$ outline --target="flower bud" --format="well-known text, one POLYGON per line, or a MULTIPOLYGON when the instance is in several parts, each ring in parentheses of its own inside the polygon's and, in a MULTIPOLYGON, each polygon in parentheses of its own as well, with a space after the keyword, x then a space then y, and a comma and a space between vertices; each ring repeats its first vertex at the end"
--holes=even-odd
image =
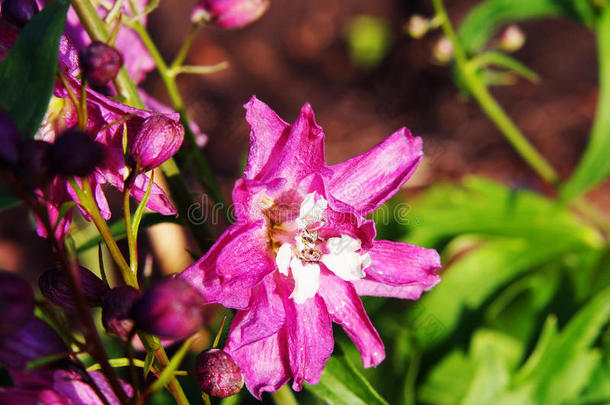
POLYGON ((121 286, 111 289, 105 296, 102 303, 102 324, 107 332, 119 335, 122 339, 127 339, 133 327, 134 322, 131 318, 131 311, 136 300, 141 297, 141 293, 135 288, 128 286, 121 286))
POLYGON ((2 3, 2 9, 1 13, 3 18, 9 22, 20 28, 24 27, 33 16, 39 12, 39 8, 34 0, 4 0, 2 3))
POLYGON ((501 49, 507 52, 514 52, 520 49, 524 45, 525 41, 525 34, 518 26, 514 25, 509 25, 500 36, 499 45, 501 49))
POLYGON ((269 0, 201 0, 191 12, 191 20, 193 24, 198 24, 202 22, 210 22, 222 28, 236 28, 241 27, 253 22, 262 16, 269 6, 269 0))
POLYGON ((12 119, 4 110, 0 109, 0 166, 13 166, 17 164, 18 160, 18 147, 19 133, 12 119))
POLYGON ((29 362, 40 358, 68 352, 64 343, 52 327, 37 317, 31 317, 29 321, 21 328, 9 335, 4 336, 0 338, 0 363, 8 367, 16 369, 24 369, 29 362))
MULTIPOLYGON (((40 290, 44 297, 56 305, 67 310, 71 310, 75 309, 76 305, 74 298, 68 283, 68 280, 64 272, 58 268, 54 268, 45 272, 39 277, 39 284, 40 290)), ((109 290, 105 282, 103 281, 85 267, 79 266, 79 271, 81 290, 87 302, 92 306, 96 306, 100 305, 104 296, 109 290)))
POLYGON ((49 170, 47 162, 47 154, 52 144, 38 140, 27 140, 19 145, 19 159, 16 174, 23 184, 31 188, 40 188, 46 185, 50 182, 52 177, 49 170))
POLYGON ((405 27, 407 32, 411 37, 415 39, 419 39, 423 37, 427 33, 430 28, 430 23, 428 19, 420 15, 414 14, 409 20, 405 27))
POLYGON ((197 383, 202 391, 212 396, 224 398, 237 394, 242 388, 244 383, 243 376, 238 366, 228 353, 220 349, 209 349, 199 354, 196 360, 195 371, 197 378, 197 383))
POLYGON ((17 275, 4 271, 0 271, 0 307, 2 310, 2 315, 0 318, 0 335, 4 335, 9 334, 20 328, 33 316, 35 304, 33 291, 28 282, 17 275))
POLYGON ((184 137, 184 128, 181 124, 162 115, 156 115, 146 119, 140 127, 129 149, 129 155, 132 167, 144 172, 152 169, 160 165, 176 153, 182 144, 184 137))
POLYGON ((134 306, 131 312, 137 328, 146 332, 170 339, 180 339, 188 337, 198 330, 203 321, 203 297, 184 280, 175 278, 168 278, 152 286, 134 306))
POLYGON ((86 133, 76 129, 68 129, 59 136, 49 149, 47 156, 47 163, 50 170, 53 174, 57 174, 68 177, 76 176, 83 177, 90 174, 103 162, 105 155, 105 150, 102 144, 95 141, 86 133))
POLYGON ((95 41, 81 51, 79 55, 80 66, 90 84, 95 87, 101 87, 116 77, 123 64, 123 58, 119 51, 103 42, 95 41))
POLYGON ((433 48, 433 57, 435 61, 439 63, 444 64, 448 63, 453 57, 453 47, 451 43, 447 38, 443 36, 436 43, 433 48))

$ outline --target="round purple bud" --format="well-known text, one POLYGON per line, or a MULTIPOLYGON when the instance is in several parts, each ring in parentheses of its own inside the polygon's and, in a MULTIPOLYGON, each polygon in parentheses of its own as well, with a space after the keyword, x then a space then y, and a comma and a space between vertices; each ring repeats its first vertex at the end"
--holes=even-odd
POLYGON ((32 316, 28 322, 21 328, 9 335, 0 337, 0 363, 8 367, 16 369, 25 369, 28 363, 34 360, 58 354, 67 353, 67 349, 64 343, 52 327, 37 317, 32 316))
POLYGON ((0 109, 0 165, 9 166, 13 166, 17 164, 18 160, 18 146, 19 133, 12 119, 4 110, 0 109))
POLYGON ((17 275, 4 271, 0 271, 0 307, 2 310, 2 317, 0 317, 0 335, 4 335, 9 334, 20 328, 33 316, 35 304, 33 290, 27 281, 17 275))
POLYGON ((119 51, 103 42, 95 41, 81 51, 79 55, 80 66, 90 84, 95 87, 101 87, 116 77, 123 64, 123 58, 119 51))
POLYGON ((238 366, 228 353, 220 349, 209 349, 199 354, 196 360, 195 370, 197 378, 197 383, 202 391, 212 396, 224 398, 237 394, 242 388, 244 384, 243 376, 238 366))
POLYGON ((182 144, 184 137, 184 128, 180 123, 169 118, 163 115, 156 115, 146 119, 140 127, 132 143, 129 148, 129 155, 132 167, 144 172, 159 166, 177 152, 182 144))
POLYGON ((183 339, 195 333, 203 322, 203 307, 204 301, 202 296, 184 280, 175 278, 168 278, 152 286, 134 306, 131 312, 137 328, 146 332, 170 339, 183 339))
POLYGON ((197 24, 204 22, 209 22, 223 28, 236 28, 244 26, 253 22, 262 16, 269 6, 269 0, 201 0, 191 12, 191 19, 192 23, 197 24))
POLYGON ((9 22, 20 28, 24 27, 33 16, 39 12, 39 8, 34 0, 4 0, 2 3, 2 9, 1 13, 3 18, 9 22))
MULTIPOLYGON (((76 306, 65 272, 58 268, 45 271, 39 278, 39 285, 41 293, 50 301, 56 305, 67 310, 74 310, 76 306)), ((81 290, 87 302, 92 306, 96 306, 100 305, 104 296, 109 290, 109 288, 104 281, 99 278, 85 267, 78 266, 81 286, 81 290)))
POLYGON ((119 335, 122 339, 127 339, 133 328, 134 321, 131 318, 131 312, 134 302, 141 297, 141 293, 135 288, 128 286, 121 286, 111 289, 105 296, 102 303, 102 324, 107 332, 119 335))
POLYGON ((46 185, 50 182, 52 177, 47 162, 47 154, 52 144, 39 140, 27 140, 19 145, 19 156, 18 165, 16 169, 16 174, 23 184, 31 188, 40 188, 46 185))
POLYGON ((75 129, 68 129, 59 136, 49 149, 47 156, 47 164, 52 173, 68 177, 75 176, 83 177, 90 174, 103 162, 105 155, 105 150, 102 144, 95 141, 85 132, 75 129))

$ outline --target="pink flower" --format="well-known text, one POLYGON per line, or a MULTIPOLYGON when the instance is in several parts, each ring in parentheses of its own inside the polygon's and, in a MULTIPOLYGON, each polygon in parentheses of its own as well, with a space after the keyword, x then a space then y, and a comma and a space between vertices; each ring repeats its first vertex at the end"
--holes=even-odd
POLYGON ((198 23, 201 21, 208 21, 215 25, 224 28, 237 28, 242 27, 255 21, 262 16, 269 6, 269 0, 201 0, 194 8, 191 13, 191 22, 198 23))
POLYGON ((359 294, 415 299, 440 281, 434 270, 440 268, 440 259, 436 251, 402 243, 376 240, 374 221, 364 218, 394 194, 411 175, 422 157, 421 139, 412 137, 407 128, 401 128, 372 150, 337 165, 326 166, 324 154, 324 132, 316 123, 310 106, 306 104, 292 126, 282 120, 264 103, 253 97, 246 105, 246 117, 251 127, 251 143, 245 174, 236 183, 233 194, 237 220, 219 239, 206 255, 181 274, 200 291, 207 301, 238 309, 225 348, 242 370, 248 390, 259 399, 263 391, 276 391, 292 378, 294 390, 300 390, 304 381, 316 385, 334 346, 331 322, 341 325, 359 349, 365 367, 375 366, 385 358, 384 345, 364 310, 359 294))

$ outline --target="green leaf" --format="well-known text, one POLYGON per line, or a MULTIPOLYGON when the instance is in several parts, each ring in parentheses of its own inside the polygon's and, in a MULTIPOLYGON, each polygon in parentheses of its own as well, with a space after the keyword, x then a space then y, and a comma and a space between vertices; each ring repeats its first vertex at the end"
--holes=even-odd
POLYGON ((425 403, 446 404, 455 404, 460 402, 464 397, 473 378, 476 370, 476 366, 473 361, 464 354, 461 350, 457 349, 452 351, 441 360, 437 364, 429 373, 418 389, 418 400, 425 403))
MULTIPOLYGON (((139 226, 146 228, 157 224, 166 222, 179 223, 177 219, 171 216, 167 216, 157 213, 148 213, 143 215, 139 226)), ((110 230, 115 240, 118 241, 126 238, 125 224, 124 220, 120 220, 110 225, 110 230)), ((77 249, 77 252, 80 253, 97 246, 98 244, 103 242, 102 238, 98 233, 95 236, 82 243, 77 249)))
POLYGON ((445 269, 441 282, 429 292, 425 293, 418 303, 409 313, 416 341, 426 351, 438 345, 458 327, 460 319, 464 312, 477 309, 498 290, 522 274, 553 259, 562 253, 579 248, 570 241, 555 239, 552 234, 545 239, 530 240, 523 238, 499 238, 485 242, 477 248, 458 257, 453 264, 445 269))
POLYGON ((602 13, 597 24, 596 31, 599 59, 599 102, 588 145, 575 171, 567 182, 561 187, 560 198, 565 202, 573 199, 606 178, 610 172, 610 41, 610 7, 606 7, 602 13))
POLYGON ((594 14, 592 6, 588 1, 578 0, 487 0, 480 3, 470 11, 459 27, 458 32, 459 39, 467 52, 471 54, 477 54, 482 50, 501 25, 525 20, 549 17, 567 17, 579 20, 589 26, 593 25, 594 14))
POLYGON ((601 246, 603 242, 597 231, 582 224, 574 214, 554 201, 526 190, 513 190, 499 183, 476 177, 470 177, 464 181, 463 186, 447 185, 440 185, 433 187, 412 204, 413 208, 409 215, 413 219, 409 227, 411 232, 404 241, 425 246, 434 246, 445 239, 467 233, 489 236, 526 237, 530 240, 547 240, 551 238, 558 242, 580 244, 595 247, 601 246))
POLYGON ((373 388, 370 384, 358 371, 343 353, 340 348, 336 348, 332 357, 328 360, 324 369, 320 383, 317 385, 304 384, 306 388, 329 405, 387 405, 387 403, 373 388))
POLYGON ((13 119, 16 125, 25 137, 31 138, 38 129, 47 109, 55 83, 57 67, 60 36, 63 32, 66 18, 66 14, 71 2, 67 0, 56 0, 46 6, 41 12, 34 16, 24 28, 0 65, 0 108, 4 109, 13 119))
POLYGON ((525 392, 531 399, 526 403, 552 405, 557 404, 574 403, 600 365, 601 357, 600 351, 591 347, 610 320, 610 287, 596 295, 575 315, 558 335, 552 328, 546 328, 537 347, 526 363, 512 381, 513 388, 500 403, 510 403, 509 399, 517 395, 523 396, 525 392))

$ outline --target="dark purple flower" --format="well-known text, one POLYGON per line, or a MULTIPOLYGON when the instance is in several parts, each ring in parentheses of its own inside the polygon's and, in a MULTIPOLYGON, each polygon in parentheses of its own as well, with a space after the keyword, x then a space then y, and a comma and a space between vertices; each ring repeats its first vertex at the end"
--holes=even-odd
POLYGON ((196 360, 195 370, 197 377, 197 383, 202 391, 212 396, 224 398, 237 394, 242 388, 244 384, 243 376, 238 366, 228 353, 220 349, 209 349, 199 354, 196 360))
POLYGON ((116 49, 102 42, 96 41, 80 51, 79 58, 81 68, 88 81, 95 87, 102 87, 116 77, 123 64, 123 58, 120 52, 116 49))
POLYGON ((29 20, 36 14, 39 12, 38 6, 34 0, 4 0, 2 3, 2 9, 1 13, 3 18, 4 18, 9 22, 20 28, 26 25, 29 20))
POLYGON ((59 136, 49 149, 47 156, 47 163, 52 173, 61 175, 67 177, 77 176, 82 177, 92 174, 95 169, 104 162, 105 152, 104 146, 92 139, 88 134, 76 129, 68 129, 59 136))
POLYGON ((133 166, 138 168, 142 171, 148 171, 160 165, 176 153, 182 144, 184 137, 184 128, 180 123, 169 118, 163 115, 155 115, 145 120, 140 127, 132 143, 129 148, 129 155, 133 166))
POLYGON ((18 145, 19 133, 11 117, 4 111, 0 108, 0 165, 13 166, 17 164, 18 160, 18 145))
POLYGON ((203 321, 203 297, 192 287, 182 279, 168 278, 154 285, 144 293, 143 297, 134 304, 132 314, 137 328, 143 331, 171 339, 181 339, 187 337, 197 331, 203 321))
MULTIPOLYGON (((65 274, 60 268, 54 268, 43 273, 39 279, 39 286, 42 294, 50 301, 56 305, 68 310, 73 310, 76 305, 65 274)), ((109 287, 100 278, 84 267, 78 266, 81 286, 81 290, 85 298, 90 305, 95 306, 100 305, 105 294, 109 291, 109 287)))
POLYGON ((107 332, 119 335, 121 338, 126 339, 133 328, 134 323, 131 317, 131 311, 135 301, 141 297, 141 293, 135 288, 128 286, 121 286, 111 289, 105 296, 102 303, 102 324, 107 332))
POLYGON ((0 318, 0 335, 4 335, 9 334, 20 328, 33 316, 35 304, 33 291, 27 281, 16 275, 8 272, 0 271, 0 307, 2 311, 2 315, 0 318))
POLYGON ((29 362, 45 357, 65 353, 67 353, 67 349, 64 343, 52 327, 37 317, 31 317, 29 321, 21 328, 11 334, 0 337, 0 363, 7 367, 15 369, 24 369, 29 362))
POLYGON ((253 22, 262 16, 269 6, 269 0, 201 0, 191 12, 191 21, 196 24, 205 20, 223 28, 236 28, 244 26, 253 22))

